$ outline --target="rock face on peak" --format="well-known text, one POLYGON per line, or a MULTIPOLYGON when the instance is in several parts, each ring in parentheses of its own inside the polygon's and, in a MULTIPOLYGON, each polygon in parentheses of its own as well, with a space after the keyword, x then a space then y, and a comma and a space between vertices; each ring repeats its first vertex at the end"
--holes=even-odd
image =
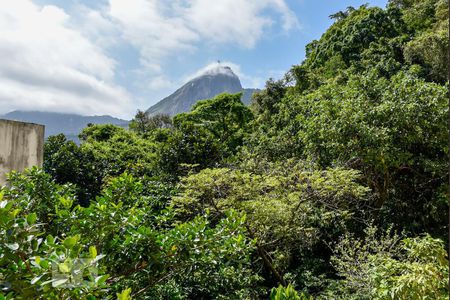
POLYGON ((161 114, 167 114, 172 116, 180 113, 189 111, 194 104, 199 100, 208 99, 212 98, 219 94, 226 92, 233 93, 243 92, 243 102, 249 102, 251 95, 249 91, 254 91, 243 89, 240 81, 237 75, 233 72, 231 68, 227 66, 220 66, 210 69, 199 76, 191 80, 184 85, 169 96, 163 99, 151 107, 146 112, 150 115, 161 114))

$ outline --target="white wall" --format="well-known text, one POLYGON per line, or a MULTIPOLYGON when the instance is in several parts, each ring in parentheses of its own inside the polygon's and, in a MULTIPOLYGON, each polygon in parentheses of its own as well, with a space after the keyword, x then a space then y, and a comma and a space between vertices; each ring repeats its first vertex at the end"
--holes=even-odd
POLYGON ((13 170, 21 171, 27 168, 34 166, 42 167, 43 159, 44 131, 44 126, 35 124, 0 119, 0 185, 5 185, 6 174, 13 170))

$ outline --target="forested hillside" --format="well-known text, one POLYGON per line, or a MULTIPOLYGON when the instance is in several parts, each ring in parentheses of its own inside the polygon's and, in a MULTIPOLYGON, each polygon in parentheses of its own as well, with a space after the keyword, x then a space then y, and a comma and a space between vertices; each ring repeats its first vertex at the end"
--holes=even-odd
POLYGON ((45 168, 10 174, 9 185, 0 191, 0 299, 448 299, 448 194, 447 92, 448 2, 444 0, 391 0, 386 8, 369 7, 349 8, 332 16, 335 22, 320 39, 307 45, 305 60, 288 71, 281 81, 268 80, 265 89, 254 95, 250 108, 241 102, 241 94, 222 94, 212 99, 197 102, 189 112, 173 116, 138 114, 127 129, 111 125, 91 125, 80 134, 81 145, 66 140, 62 135, 49 137, 45 145, 45 168))

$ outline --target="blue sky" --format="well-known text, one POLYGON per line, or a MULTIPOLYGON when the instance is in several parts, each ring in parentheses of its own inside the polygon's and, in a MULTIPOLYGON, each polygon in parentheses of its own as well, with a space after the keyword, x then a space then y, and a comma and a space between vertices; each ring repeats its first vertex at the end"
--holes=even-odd
POLYGON ((303 61, 305 45, 322 34, 332 23, 328 16, 349 6, 358 7, 363 4, 385 7, 387 0, 358 1, 347 0, 158 0, 14 0, 0 6, 0 54, 5 58, 0 63, 0 114, 16 109, 79 113, 86 115, 108 114, 124 118, 131 118, 138 109, 145 109, 171 93, 192 77, 211 67, 219 60, 228 65, 238 74, 244 87, 261 88, 269 77, 279 78, 294 64, 303 61))

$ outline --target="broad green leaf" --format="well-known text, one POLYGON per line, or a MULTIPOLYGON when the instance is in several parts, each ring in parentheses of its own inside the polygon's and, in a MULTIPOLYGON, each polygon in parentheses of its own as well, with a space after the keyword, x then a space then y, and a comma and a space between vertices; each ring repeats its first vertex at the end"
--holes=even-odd
POLYGON ((109 275, 101 275, 103 276, 99 276, 95 278, 95 282, 99 285, 103 285, 109 277, 109 275))
POLYGON ((70 266, 66 263, 60 263, 59 265, 58 263, 58 268, 60 272, 65 273, 69 273, 70 271, 70 266))
POLYGON ((48 235, 46 239, 47 244, 52 245, 54 244, 55 240, 55 239, 52 235, 48 235))
POLYGON ((79 236, 70 236, 72 237, 68 237, 64 240, 63 245, 67 248, 73 248, 75 246, 79 239, 79 236))
POLYGON ((37 214, 36 213, 32 213, 28 215, 26 219, 27 219, 27 223, 30 225, 32 225, 36 222, 37 218, 37 214))
POLYGON ((95 259, 97 255, 97 251, 95 246, 90 246, 89 249, 90 257, 94 259, 94 257, 95 259))
POLYGON ((49 261, 45 260, 41 260, 39 264, 42 268, 47 269, 49 266, 49 261))
POLYGON ((132 299, 131 294, 131 288, 129 288, 124 290, 120 293, 115 294, 117 295, 117 300, 130 300, 132 299))

